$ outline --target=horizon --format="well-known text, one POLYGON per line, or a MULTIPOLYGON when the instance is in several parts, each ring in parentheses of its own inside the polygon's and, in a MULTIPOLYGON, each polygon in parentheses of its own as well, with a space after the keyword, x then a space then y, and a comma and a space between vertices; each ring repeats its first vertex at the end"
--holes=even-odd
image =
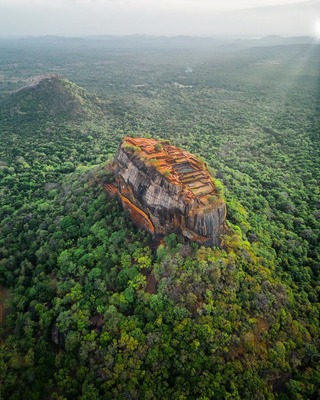
POLYGON ((179 36, 204 37, 254 37, 259 38, 272 35, 281 36, 307 36, 320 38, 320 0, 301 1, 287 0, 230 0, 226 2, 218 0, 213 3, 208 0, 174 0, 170 2, 163 0, 92 0, 0 0, 0 12, 3 21, 0 27, 0 38, 14 38, 48 36, 77 37, 100 36, 126 36, 139 35, 172 37, 179 36))
POLYGON ((154 34, 132 33, 130 34, 87 34, 83 35, 79 34, 69 35, 50 34, 28 35, 0 35, 0 40, 16 40, 39 39, 60 39, 99 40, 112 38, 119 39, 126 39, 133 38, 142 39, 146 38, 153 39, 176 39, 180 38, 187 39, 220 40, 230 41, 235 40, 261 40, 270 38, 289 39, 313 39, 319 42, 319 37, 315 34, 287 35, 271 34, 255 36, 253 35, 213 35, 209 36, 201 35, 175 34, 171 35, 161 34, 158 35, 154 34))

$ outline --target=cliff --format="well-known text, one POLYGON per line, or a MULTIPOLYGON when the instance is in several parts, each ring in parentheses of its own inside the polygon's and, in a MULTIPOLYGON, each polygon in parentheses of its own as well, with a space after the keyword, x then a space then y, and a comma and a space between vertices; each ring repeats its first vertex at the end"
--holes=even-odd
POLYGON ((154 234, 166 235, 175 232, 180 233, 191 240, 209 246, 213 245, 219 246, 221 241, 220 237, 225 225, 226 211, 225 203, 218 193, 213 179, 203 163, 199 162, 195 156, 181 149, 164 142, 153 139, 125 137, 117 151, 113 168, 115 179, 115 185, 105 185, 106 190, 113 195, 117 195, 125 209, 129 211, 134 222, 139 226, 154 234))

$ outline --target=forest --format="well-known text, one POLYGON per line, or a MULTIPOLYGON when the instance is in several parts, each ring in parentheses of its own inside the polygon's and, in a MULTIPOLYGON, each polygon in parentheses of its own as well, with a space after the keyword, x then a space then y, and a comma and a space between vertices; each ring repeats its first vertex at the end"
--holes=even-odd
POLYGON ((320 328, 319 324, 320 208, 320 45, 316 43, 259 41, 230 44, 190 38, 127 38, 71 39, 48 37, 0 41, 0 398, 8 400, 189 399, 251 399, 320 399, 320 328), (200 246, 172 233, 156 245, 150 235, 136 227, 115 199, 109 198, 102 185, 112 180, 108 167, 122 138, 127 135, 166 139, 204 159, 211 173, 221 181, 227 206, 227 229, 221 248, 200 246), (55 74, 48 84, 33 84, 32 78, 50 73, 55 74))

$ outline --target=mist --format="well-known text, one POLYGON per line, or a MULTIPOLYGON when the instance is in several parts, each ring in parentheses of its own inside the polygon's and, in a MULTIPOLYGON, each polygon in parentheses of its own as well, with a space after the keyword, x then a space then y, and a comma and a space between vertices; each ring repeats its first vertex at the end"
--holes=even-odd
POLYGON ((53 35, 70 36, 101 35, 106 34, 119 35, 142 34, 171 36, 176 35, 211 36, 250 36, 259 37, 273 34, 293 36, 303 35, 320 36, 320 1, 293 2, 289 0, 272 1, 260 0, 232 1, 225 2, 221 1, 197 0, 157 0, 45 0, 0 0, 0 13, 1 17, 0 36, 5 37, 53 35))

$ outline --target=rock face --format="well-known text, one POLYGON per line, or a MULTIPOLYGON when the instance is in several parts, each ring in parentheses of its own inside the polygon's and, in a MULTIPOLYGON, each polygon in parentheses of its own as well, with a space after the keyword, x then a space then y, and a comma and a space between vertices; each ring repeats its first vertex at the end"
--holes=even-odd
POLYGON ((221 241, 220 237, 225 225, 226 207, 224 202, 217 192, 214 181, 203 163, 198 161, 195 156, 166 142, 153 139, 126 137, 118 148, 113 168, 115 176, 115 185, 105 185, 106 190, 111 194, 118 196, 124 208, 129 211, 134 222, 140 227, 146 229, 153 234, 167 235, 173 232, 180 233, 191 240, 209 246, 219 246, 221 241))

